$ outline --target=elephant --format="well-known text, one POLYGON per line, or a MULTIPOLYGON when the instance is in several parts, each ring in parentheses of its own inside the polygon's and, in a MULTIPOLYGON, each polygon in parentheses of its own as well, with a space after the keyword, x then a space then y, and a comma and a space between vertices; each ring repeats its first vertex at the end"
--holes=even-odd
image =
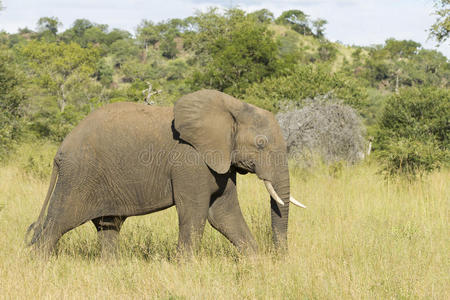
POLYGON ((33 232, 30 244, 34 248, 50 254, 54 252, 58 241, 66 232, 89 221, 95 225, 103 254, 114 252, 121 227, 127 217, 147 214, 176 206, 179 226, 178 251, 190 255, 197 250, 203 233, 206 220, 242 252, 257 252, 257 245, 242 214, 237 197, 236 174, 254 173, 263 181, 270 196, 270 200, 273 241, 278 249, 287 247, 289 203, 304 206, 290 196, 290 186, 287 151, 281 130, 273 114, 221 92, 212 90, 201 90, 183 96, 171 107, 160 107, 128 102, 108 104, 92 112, 73 129, 62 142, 53 160, 53 169, 47 194, 38 219, 28 229, 28 233, 33 232))

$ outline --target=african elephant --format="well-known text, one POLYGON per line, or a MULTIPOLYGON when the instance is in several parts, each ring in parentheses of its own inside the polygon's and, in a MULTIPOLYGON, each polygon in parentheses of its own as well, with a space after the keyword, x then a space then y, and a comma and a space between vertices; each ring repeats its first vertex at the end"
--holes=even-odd
POLYGON ((114 248, 121 226, 127 217, 146 214, 162 210, 175 205, 178 213, 179 227, 178 249, 188 254, 195 250, 201 238, 206 220, 242 251, 256 251, 256 243, 244 219, 239 206, 236 187, 236 173, 255 173, 265 184, 270 196, 273 239, 276 245, 286 247, 289 206, 289 201, 301 205, 290 196, 290 185, 285 142, 278 124, 273 115, 269 112, 238 100, 221 92, 210 90, 202 90, 181 97, 173 107, 157 107, 134 103, 116 103, 107 105, 91 113, 65 138, 55 156, 49 189, 40 214, 36 222, 30 225, 28 231, 34 230, 30 244, 50 254, 63 234, 88 221, 92 221, 96 227, 103 250, 107 252, 114 248))

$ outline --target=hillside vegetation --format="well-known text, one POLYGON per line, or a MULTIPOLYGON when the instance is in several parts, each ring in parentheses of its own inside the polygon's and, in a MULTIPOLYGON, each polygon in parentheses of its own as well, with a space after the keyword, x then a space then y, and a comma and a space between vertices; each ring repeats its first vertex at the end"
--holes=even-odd
MULTIPOLYGON (((5 159, 17 144, 35 139, 43 139, 60 142, 75 125, 91 111, 105 104, 120 101, 146 102, 153 105, 170 105, 183 94, 206 88, 219 90, 276 113, 286 108, 301 109, 308 99, 324 96, 355 109, 367 127, 367 139, 374 139, 374 150, 385 149, 388 143, 378 144, 386 136, 387 130, 379 125, 385 103, 391 101, 409 101, 406 97, 419 93, 425 101, 436 104, 435 94, 444 102, 440 116, 431 116, 432 121, 449 115, 450 81, 450 64, 447 58, 437 51, 424 49, 419 43, 409 40, 388 39, 384 44, 367 47, 349 46, 326 40, 326 20, 313 18, 298 10, 287 10, 277 18, 266 8, 249 14, 237 8, 221 12, 214 8, 184 19, 171 19, 157 23, 145 19, 137 26, 136 34, 79 18, 67 30, 60 32, 61 22, 55 17, 41 17, 37 23, 36 30, 22 27, 16 35, 0 31, 0 158, 5 159), (400 99, 391 95, 400 93, 400 99)), ((420 141, 420 149, 438 149, 444 154, 435 156, 439 164, 424 163, 421 159, 409 158, 413 153, 396 151, 399 140, 393 141, 389 151, 394 153, 392 160, 409 161, 421 170, 431 170, 449 163, 448 141, 428 139, 420 141)), ((421 117, 412 112, 417 108, 411 107, 411 118, 419 122, 421 117)))

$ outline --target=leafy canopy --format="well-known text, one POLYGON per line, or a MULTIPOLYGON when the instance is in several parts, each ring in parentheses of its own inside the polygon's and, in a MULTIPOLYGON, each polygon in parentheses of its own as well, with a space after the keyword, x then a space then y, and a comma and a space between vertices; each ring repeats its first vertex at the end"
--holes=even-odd
POLYGON ((277 45, 273 38, 273 33, 268 29, 267 24, 259 22, 255 16, 247 14, 243 11, 238 9, 230 9, 223 15, 218 14, 215 9, 200 15, 196 18, 198 30, 192 47, 200 58, 200 66, 194 74, 192 84, 195 89, 207 87, 220 90, 237 96, 242 95, 247 87, 254 82, 259 82, 276 71, 278 63, 277 54, 277 45))
POLYGON ((20 51, 26 62, 29 68, 29 75, 39 84, 44 87, 53 95, 57 96, 61 111, 63 111, 67 100, 66 96, 70 90, 74 89, 88 79, 94 74, 99 56, 99 52, 97 48, 93 47, 83 48, 79 45, 75 43, 65 44, 67 43, 49 43, 41 41, 32 41, 22 47, 20 51))
POLYGON ((436 22, 431 26, 430 31, 430 36, 438 41, 438 43, 443 43, 449 38, 450 34, 450 0, 435 0, 435 7, 436 9, 435 14, 437 18, 436 22))

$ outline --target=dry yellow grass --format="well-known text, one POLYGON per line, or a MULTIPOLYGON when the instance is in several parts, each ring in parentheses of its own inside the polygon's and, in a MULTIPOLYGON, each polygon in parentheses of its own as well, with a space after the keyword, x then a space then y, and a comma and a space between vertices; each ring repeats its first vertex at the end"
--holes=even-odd
MULTIPOLYGON (((325 168, 306 174, 298 170, 292 170, 292 193, 309 207, 305 211, 292 206, 289 227, 289 254, 282 258, 271 254, 269 209, 265 187, 253 176, 242 176, 238 179, 240 200, 246 219, 263 252, 253 259, 239 257, 231 245, 208 225, 206 229, 199 255, 193 261, 183 262, 174 259, 177 237, 177 218, 174 208, 159 213, 127 219, 122 232, 119 258, 113 262, 100 259, 94 227, 88 223, 66 234, 60 242, 58 256, 45 261, 31 255, 23 243, 26 227, 37 218, 49 181, 38 179, 24 171, 23 167, 34 150, 29 148, 14 161, 0 168, 0 203, 5 207, 0 212, 0 298, 89 298, 236 299, 319 299, 362 298, 379 299, 420 298, 449 299, 450 273, 449 208, 450 174, 448 170, 432 174, 423 181, 413 183, 401 182, 387 183, 375 174, 375 167, 368 165, 344 168, 338 176, 330 176, 325 168)), ((47 152, 55 148, 47 147, 47 152)))

